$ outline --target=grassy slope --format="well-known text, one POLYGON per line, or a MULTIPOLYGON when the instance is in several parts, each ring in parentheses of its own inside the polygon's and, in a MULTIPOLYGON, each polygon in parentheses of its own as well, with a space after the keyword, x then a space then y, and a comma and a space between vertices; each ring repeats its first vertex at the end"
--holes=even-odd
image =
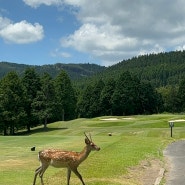
MULTIPOLYGON (((48 125, 48 132, 43 132, 41 128, 36 128, 31 135, 24 136, 0 137, 0 146, 1 150, 0 159, 1 160, 0 167, 0 185, 10 185, 14 184, 21 185, 28 185, 32 184, 34 174, 34 170, 40 165, 37 159, 37 152, 44 148, 62 148, 66 150, 71 150, 80 151, 84 146, 84 139, 83 132, 91 132, 94 142, 102 149, 98 152, 94 152, 90 154, 89 158, 80 165, 79 169, 85 181, 89 185, 106 185, 104 184, 114 185, 125 184, 130 185, 139 184, 132 179, 123 178, 129 167, 137 165, 142 160, 148 158, 160 158, 162 161, 162 151, 167 144, 175 139, 180 139, 185 137, 185 122, 175 123, 175 126, 173 130, 173 140, 170 136, 170 130, 168 124, 168 120, 180 119, 184 119, 185 116, 181 115, 161 114, 163 115, 139 116, 132 116, 130 120, 128 117, 117 117, 119 120, 111 121, 103 121, 102 118, 90 119, 79 119, 67 122, 58 122, 48 125), (32 146, 36 146, 36 152, 31 152, 30 149, 32 146), (114 136, 107 136, 110 131, 114 136)), ((66 170, 62 169, 58 169, 49 167, 44 176, 45 185, 53 184, 52 185, 66 184, 66 170)), ((71 184, 76 185, 80 184, 80 181, 72 174, 71 184)), ((40 180, 38 177, 37 184, 40 184, 40 180)))

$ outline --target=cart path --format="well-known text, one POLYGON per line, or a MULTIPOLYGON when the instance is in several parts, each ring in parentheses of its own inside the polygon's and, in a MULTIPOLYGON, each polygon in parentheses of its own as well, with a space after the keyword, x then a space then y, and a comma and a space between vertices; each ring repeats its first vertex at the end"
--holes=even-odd
POLYGON ((166 183, 166 185, 185 185, 185 140, 180 140, 182 141, 177 141, 169 145, 164 152, 164 156, 168 159, 170 167, 171 168, 167 169, 166 183))

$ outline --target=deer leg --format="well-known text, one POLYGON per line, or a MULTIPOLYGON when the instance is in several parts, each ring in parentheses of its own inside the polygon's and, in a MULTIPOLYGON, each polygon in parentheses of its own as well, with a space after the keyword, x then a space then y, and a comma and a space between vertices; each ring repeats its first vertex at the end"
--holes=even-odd
POLYGON ((71 174, 71 169, 70 168, 66 169, 68 170, 67 173, 67 185, 69 185, 71 174))
POLYGON ((80 173, 79 173, 77 169, 72 169, 72 170, 75 174, 81 181, 83 185, 85 185, 85 184, 80 173))
POLYGON ((39 171, 39 175, 41 179, 41 184, 44 185, 43 179, 43 175, 47 168, 48 168, 48 164, 47 166, 42 166, 41 171, 39 171))
POLYGON ((36 181, 36 180, 38 173, 40 173, 42 169, 42 166, 41 166, 35 170, 35 173, 33 185, 35 185, 36 181))

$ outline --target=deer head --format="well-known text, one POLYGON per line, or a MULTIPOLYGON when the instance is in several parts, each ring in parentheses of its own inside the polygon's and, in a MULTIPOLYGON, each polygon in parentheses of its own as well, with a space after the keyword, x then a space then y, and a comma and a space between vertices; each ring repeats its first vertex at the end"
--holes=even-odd
POLYGON ((86 145, 90 147, 92 151, 93 150, 99 151, 100 149, 100 147, 99 147, 93 143, 91 136, 91 134, 89 134, 89 137, 87 136, 85 132, 84 131, 85 138, 86 136, 85 141, 86 145))

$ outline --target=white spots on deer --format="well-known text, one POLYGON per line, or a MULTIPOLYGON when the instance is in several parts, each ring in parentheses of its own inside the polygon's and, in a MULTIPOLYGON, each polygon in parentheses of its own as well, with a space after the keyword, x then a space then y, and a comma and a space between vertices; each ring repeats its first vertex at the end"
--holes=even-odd
POLYGON ((38 173, 41 179, 41 184, 44 185, 43 179, 43 175, 46 170, 50 165, 57 168, 67 168, 67 185, 69 185, 71 173, 71 171, 75 173, 75 175, 79 178, 83 185, 85 185, 81 175, 80 174, 77 169, 80 164, 81 163, 86 159, 91 151, 96 150, 94 151, 99 151, 100 149, 98 146, 93 143, 91 136, 91 134, 89 138, 84 132, 86 138, 85 139, 85 143, 86 145, 82 151, 80 152, 67 151, 55 149, 47 149, 39 152, 38 156, 41 163, 41 164, 35 171, 35 175, 33 185, 35 185, 38 173))

